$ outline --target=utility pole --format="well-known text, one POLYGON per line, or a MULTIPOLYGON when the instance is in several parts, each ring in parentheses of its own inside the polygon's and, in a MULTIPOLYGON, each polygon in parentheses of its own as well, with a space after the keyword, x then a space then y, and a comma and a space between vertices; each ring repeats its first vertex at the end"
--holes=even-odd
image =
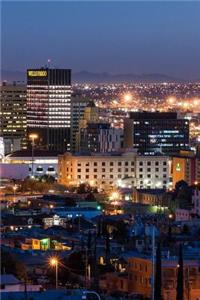
POLYGON ((152 300, 155 300, 155 291, 154 287, 155 273, 155 229, 153 225, 152 240, 152 283, 151 281, 152 287, 152 300))
POLYGON ((88 257, 87 248, 86 246, 85 256, 86 254, 85 261, 85 284, 87 290, 87 280, 88 266, 88 257))
POLYGON ((91 268, 89 263, 87 268, 88 274, 88 278, 89 288, 90 288, 91 274, 91 268))
POLYGON ((187 275, 188 287, 188 300, 190 300, 190 273, 189 269, 190 270, 188 265, 187 271, 187 275))

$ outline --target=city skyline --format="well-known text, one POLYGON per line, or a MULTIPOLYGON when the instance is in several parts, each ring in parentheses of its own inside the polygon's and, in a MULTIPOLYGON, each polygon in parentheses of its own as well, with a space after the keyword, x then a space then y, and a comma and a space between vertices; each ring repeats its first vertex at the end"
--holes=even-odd
POLYGON ((49 57, 52 61, 50 66, 70 68, 76 72, 84 70, 94 72, 124 73, 140 74, 147 73, 160 73, 187 80, 200 79, 198 58, 200 45, 198 29, 200 25, 200 21, 198 17, 198 11, 200 4, 196 2, 189 3, 171 2, 110 2, 106 3, 92 2, 17 2, 4 2, 2 4, 2 69, 23 71, 30 67, 45 66, 49 57))

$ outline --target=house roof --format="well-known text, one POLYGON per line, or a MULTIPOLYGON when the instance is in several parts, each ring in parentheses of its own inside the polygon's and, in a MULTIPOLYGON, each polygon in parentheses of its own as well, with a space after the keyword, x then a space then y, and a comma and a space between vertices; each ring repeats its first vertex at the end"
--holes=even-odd
POLYGON ((2 274, 1 277, 1 284, 6 285, 14 285, 22 283, 13 275, 11 274, 2 274))

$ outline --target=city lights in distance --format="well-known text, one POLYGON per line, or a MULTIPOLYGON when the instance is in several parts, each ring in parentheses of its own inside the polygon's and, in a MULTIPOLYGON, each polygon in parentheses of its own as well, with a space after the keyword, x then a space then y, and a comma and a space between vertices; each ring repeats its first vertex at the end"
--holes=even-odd
POLYGON ((170 97, 167 99, 168 103, 172 105, 173 104, 175 104, 176 100, 176 98, 174 97, 170 97))
POLYGON ((129 93, 128 93, 124 95, 124 99, 127 103, 128 102, 132 100, 132 95, 129 93))

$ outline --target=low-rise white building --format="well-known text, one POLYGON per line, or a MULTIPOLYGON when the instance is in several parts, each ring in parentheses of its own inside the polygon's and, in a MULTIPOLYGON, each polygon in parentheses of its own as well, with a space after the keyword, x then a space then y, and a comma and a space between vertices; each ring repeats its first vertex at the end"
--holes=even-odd
POLYGON ((57 215, 55 213, 55 215, 47 217, 43 219, 43 224, 44 222, 45 228, 46 228, 54 226, 61 226, 65 227, 66 218, 61 218, 57 215))
MULTIPOLYGON (((13 173, 15 170, 15 166, 20 165, 28 165, 28 175, 39 176, 46 175, 50 175, 54 177, 57 177, 57 171, 58 159, 57 154, 56 152, 40 150, 35 149, 33 153, 33 157, 32 155, 32 151, 30 150, 20 150, 8 155, 4 158, 4 169, 6 166, 6 164, 13 166, 13 173)), ((16 170, 16 177, 17 175, 17 168, 16 170)))
POLYGON ((59 156, 58 167, 58 179, 61 184, 67 185, 78 185, 81 183, 85 182, 98 187, 103 188, 110 186, 130 187, 154 189, 168 188, 171 184, 170 179, 171 171, 170 158, 167 156, 142 156, 133 151, 133 152, 110 153, 100 154, 97 153, 89 155, 72 154, 68 153, 59 156))

